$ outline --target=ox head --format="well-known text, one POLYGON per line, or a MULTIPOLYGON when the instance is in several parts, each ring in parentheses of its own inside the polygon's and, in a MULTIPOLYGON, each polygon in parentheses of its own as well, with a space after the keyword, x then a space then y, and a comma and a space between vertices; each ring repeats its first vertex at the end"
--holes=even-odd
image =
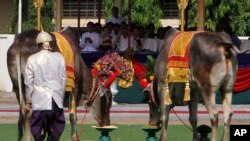
MULTIPOLYGON (((112 86, 113 84, 109 87, 107 88, 103 86, 103 85, 98 79, 94 78, 92 84, 91 90, 87 97, 85 99, 83 104, 90 108, 90 110, 94 118, 98 123, 100 127, 110 125, 110 110, 112 103, 112 92, 114 88, 111 88, 114 86, 112 86)), ((114 83, 117 83, 116 80, 114 83)))

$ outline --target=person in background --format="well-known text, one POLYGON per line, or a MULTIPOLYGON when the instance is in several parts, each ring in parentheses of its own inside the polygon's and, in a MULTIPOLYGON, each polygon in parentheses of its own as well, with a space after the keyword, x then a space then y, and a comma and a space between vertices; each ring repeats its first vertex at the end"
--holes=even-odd
POLYGON ((135 49, 135 51, 141 51, 142 49, 142 44, 143 40, 140 35, 140 32, 138 26, 133 26, 132 29, 132 36, 134 40, 134 45, 133 45, 135 49))
POLYGON ((83 51, 89 52, 93 52, 97 51, 101 42, 100 34, 99 34, 96 32, 94 32, 95 28, 94 27, 94 23, 92 22, 88 22, 87 25, 87 32, 83 33, 81 39, 79 46, 80 46, 82 52, 83 51))
POLYGON ((144 51, 148 51, 157 52, 157 41, 155 33, 155 28, 153 24, 149 24, 147 27, 147 34, 144 39, 142 45, 142 50, 144 51))
POLYGON ((47 140, 55 141, 59 141, 60 137, 63 132, 65 125, 65 118, 63 108, 63 102, 65 90, 66 80, 66 66, 65 61, 62 55, 57 50, 52 48, 51 45, 52 38, 47 32, 41 31, 36 38, 36 42, 41 51, 32 55, 28 58, 25 70, 24 80, 26 92, 26 109, 31 110, 30 107, 33 110, 30 122, 31 122, 31 131, 35 141, 43 141, 46 136, 46 132, 48 135, 47 140))
POLYGON ((102 29, 102 25, 101 24, 97 22, 97 23, 94 24, 94 32, 98 33, 100 36, 102 29))
POLYGON ((99 50, 104 51, 112 50, 112 41, 111 30, 108 26, 104 26, 101 34, 101 38, 102 42, 100 46, 99 45, 99 50))
POLYGON ((125 20, 121 17, 119 17, 119 11, 118 7, 113 7, 112 10, 112 18, 110 18, 107 22, 107 23, 110 22, 114 24, 120 24, 125 20))
POLYGON ((160 27, 157 32, 157 52, 160 52, 161 49, 164 41, 165 31, 166 30, 162 27, 160 27))
MULTIPOLYGON (((116 50, 119 51, 126 51, 128 48, 129 47, 128 40, 129 36, 128 38, 129 34, 128 36, 128 28, 126 27, 122 27, 121 31, 118 35, 115 42, 117 43, 117 47, 116 50)), ((133 49, 134 51, 133 44, 134 40, 132 36, 130 36, 130 49, 133 49)))
POLYGON ((117 48, 116 44, 116 40, 118 35, 120 32, 120 25, 118 24, 114 24, 112 30, 111 37, 112 35, 112 47, 113 49, 117 48))

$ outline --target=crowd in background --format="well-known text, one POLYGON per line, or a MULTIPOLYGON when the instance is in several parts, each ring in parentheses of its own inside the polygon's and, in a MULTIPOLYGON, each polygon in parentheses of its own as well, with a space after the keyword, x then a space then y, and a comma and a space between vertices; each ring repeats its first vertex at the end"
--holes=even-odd
MULTIPOLYGON (((129 48, 135 51, 143 51, 158 52, 161 50, 165 33, 169 27, 161 27, 156 30, 153 24, 149 24, 144 27, 133 24, 128 25, 123 18, 118 16, 120 10, 116 7, 112 7, 112 18, 110 18, 104 26, 99 23, 87 22, 87 29, 81 36, 80 45, 81 51, 85 52, 106 51, 124 51, 129 48)), ((233 35, 232 29, 221 24, 218 24, 216 31, 219 32, 225 32, 229 34, 232 40, 233 44, 240 48, 241 42, 239 38, 234 33, 233 35)))
POLYGON ((101 25, 100 23, 87 22, 87 30, 82 34, 79 46, 83 52, 107 51, 124 51, 129 48, 135 51, 144 51, 159 52, 163 43, 163 39, 167 28, 160 27, 156 32, 154 25, 150 24, 144 27, 133 24, 128 25, 123 19, 123 18, 118 16, 118 8, 113 7, 112 12, 113 17, 109 19, 105 25, 101 25), (127 30, 130 29, 130 32, 127 30))
POLYGON ((150 24, 145 27, 139 26, 133 24, 132 23, 130 27, 131 31, 129 33, 128 28, 128 26, 124 21, 119 24, 120 23, 115 23, 109 22, 102 26, 102 25, 98 23, 88 22, 86 31, 82 34, 80 44, 81 51, 86 51, 90 52, 99 51, 124 51, 128 49, 129 48, 134 50, 135 51, 146 51, 159 52, 161 48, 163 41, 164 36, 167 29, 162 27, 158 28, 157 32, 155 32, 155 28, 153 24, 150 24), (129 41, 130 39, 130 45, 129 43, 128 39, 129 41))

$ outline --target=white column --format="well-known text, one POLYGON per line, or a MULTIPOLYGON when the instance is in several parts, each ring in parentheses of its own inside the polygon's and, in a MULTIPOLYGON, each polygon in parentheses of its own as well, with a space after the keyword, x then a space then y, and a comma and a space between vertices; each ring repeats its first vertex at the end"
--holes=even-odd
POLYGON ((18 33, 21 33, 22 21, 22 0, 19 0, 19 4, 18 13, 18 33))

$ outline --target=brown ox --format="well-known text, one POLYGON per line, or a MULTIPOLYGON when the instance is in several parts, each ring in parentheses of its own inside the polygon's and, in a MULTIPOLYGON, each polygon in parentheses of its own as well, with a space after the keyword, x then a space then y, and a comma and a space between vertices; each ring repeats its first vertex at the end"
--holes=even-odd
MULTIPOLYGON (((232 92, 235 81, 237 69, 237 54, 241 52, 236 47, 232 45, 230 38, 226 33, 201 32, 194 35, 190 42, 188 50, 189 51, 188 58, 191 82, 190 80, 191 95, 190 93, 191 100, 188 103, 190 113, 189 120, 193 129, 193 140, 198 140, 197 129, 197 109, 198 97, 197 93, 201 93, 202 98, 210 117, 212 128, 212 133, 211 140, 216 141, 216 135, 218 124, 218 118, 219 114, 215 104, 215 96, 217 91, 220 91, 222 98, 224 117, 224 130, 222 138, 223 141, 229 140, 228 139, 229 126, 233 112, 231 107, 232 99, 232 92)), ((174 38, 179 31, 171 29, 166 32, 164 43, 164 47, 159 54, 155 67, 155 79, 153 85, 153 89, 155 97, 155 101, 158 102, 159 107, 155 106, 151 106, 151 122, 161 123, 163 127, 160 139, 161 141, 166 140, 166 134, 169 115, 171 108, 183 102, 185 84, 179 82, 169 83, 167 81, 167 65, 169 62, 168 57, 168 53, 170 49, 171 43, 174 38), (166 92, 166 85, 169 89, 169 93, 173 103, 169 105, 165 104, 166 92)))
MULTIPOLYGON (((37 34, 38 36, 39 31, 35 30, 31 30, 19 34, 15 37, 14 41, 8 51, 7 56, 7 61, 8 69, 13 85, 13 89, 16 94, 17 99, 20 106, 18 124, 18 140, 21 140, 23 133, 23 127, 25 130, 25 137, 27 141, 31 141, 31 136, 29 118, 30 120, 30 113, 25 112, 25 102, 26 100, 25 95, 24 80, 23 76, 26 63, 29 56, 39 51, 35 41, 37 34)), ((76 106, 72 105, 71 109, 75 110, 81 99, 86 99, 88 104, 91 104, 91 106, 94 110, 94 118, 98 121, 100 125, 109 125, 110 123, 109 119, 106 118, 107 112, 106 107, 102 107, 99 105, 104 105, 103 102, 106 103, 111 101, 111 96, 105 94, 105 97, 101 98, 99 94, 95 92, 96 88, 100 87, 99 83, 94 83, 92 75, 83 61, 81 57, 80 52, 78 48, 78 39, 76 35, 69 26, 60 32, 67 40, 72 47, 74 53, 74 57, 75 63, 74 62, 75 76, 75 87, 73 95, 69 93, 65 94, 66 99, 63 106, 68 107, 70 102, 67 100, 74 98, 76 102, 76 106), (108 102, 106 97, 110 98, 108 102), (91 88, 95 86, 95 89, 91 88)), ((79 140, 77 135, 76 126, 76 122, 77 118, 76 113, 70 113, 71 133, 71 140, 79 140)), ((51 34, 53 39, 52 46, 53 48, 58 49, 55 39, 55 35, 51 34)))

